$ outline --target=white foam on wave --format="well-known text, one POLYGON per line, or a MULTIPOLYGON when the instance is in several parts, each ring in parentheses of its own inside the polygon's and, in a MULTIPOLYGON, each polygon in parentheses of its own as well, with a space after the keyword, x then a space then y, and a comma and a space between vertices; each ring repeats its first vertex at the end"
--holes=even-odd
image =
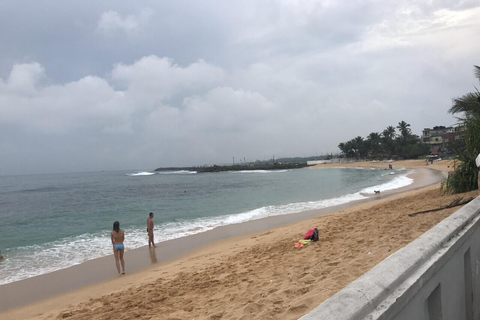
POLYGON ((367 198, 359 193, 353 193, 355 194, 350 194, 339 197, 328 199, 315 201, 301 202, 277 206, 266 206, 242 213, 225 217, 225 224, 231 224, 240 223, 252 220, 255 220, 267 217, 274 216, 296 213, 304 211, 326 208, 351 202, 367 198))
POLYGON ((157 173, 163 175, 174 174, 195 174, 198 172, 196 171, 180 170, 178 171, 161 171, 157 173))
MULTIPOLYGON (((0 285, 9 283, 52 272, 80 264, 89 260, 113 254, 109 230, 103 230, 105 231, 93 234, 83 234, 78 236, 66 238, 40 245, 35 245, 18 248, 15 253, 10 253, 6 252, 7 258, 0 266, 0 285)), ((126 238, 125 245, 126 251, 144 246, 148 241, 148 236, 144 229, 133 228, 135 229, 125 229, 126 238)), ((168 240, 159 229, 159 235, 162 234, 161 241, 168 240)), ((173 236, 173 232, 170 232, 170 236, 173 236)))
POLYGON ((413 183, 414 181, 413 179, 406 176, 408 173, 407 174, 395 177, 394 179, 388 182, 378 185, 370 187, 365 188, 360 191, 360 193, 365 194, 374 194, 374 190, 378 190, 383 191, 392 190, 404 187, 409 185, 413 183))
POLYGON ((89 260, 110 254, 112 253, 111 242, 108 246, 110 240, 108 236, 109 232, 105 235, 101 234, 85 234, 75 237, 66 238, 40 245, 36 245, 28 246, 17 249, 17 252, 10 254, 7 251, 7 258, 0 267, 2 273, 5 277, 0 278, 0 284, 4 284, 51 272, 76 265, 89 260))
POLYGON ((148 176, 153 175, 156 173, 154 172, 140 172, 136 173, 126 174, 126 176, 148 176))
POLYGON ((398 173, 394 171, 390 171, 390 170, 385 173, 382 173, 381 176, 383 177, 389 175, 394 175, 398 173))

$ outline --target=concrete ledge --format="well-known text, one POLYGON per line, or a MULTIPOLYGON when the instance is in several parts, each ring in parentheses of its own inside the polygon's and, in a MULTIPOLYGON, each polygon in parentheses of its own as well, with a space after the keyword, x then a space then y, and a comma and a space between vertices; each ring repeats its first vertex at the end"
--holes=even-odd
MULTIPOLYGON (((429 298, 435 288, 449 277, 453 277, 452 272, 458 268, 443 267, 451 261, 456 260, 463 266, 465 252, 472 246, 479 248, 475 242, 480 238, 480 197, 478 197, 409 244, 388 257, 376 266, 323 303, 315 309, 301 318, 301 320, 322 319, 409 319, 407 314, 413 314, 415 319, 429 319, 419 315, 433 313, 436 306, 433 298, 429 298), (429 308, 424 307, 428 298, 429 308), (414 299, 424 299, 417 303, 414 299), (414 310, 417 306, 423 310, 414 310), (404 318, 401 313, 406 313, 404 318)), ((463 314, 467 313, 464 300, 463 304, 456 302, 453 314, 463 314)), ((472 269, 478 274, 479 250, 472 250, 472 259, 477 267, 472 269)), ((458 288, 449 288, 449 290, 458 291, 466 298, 463 281, 458 288)), ((466 268, 461 268, 458 279, 465 279, 463 273, 466 268)), ((449 310, 442 311, 446 304, 442 303, 439 310, 445 314, 449 314, 449 310)), ((480 292, 479 284, 475 281, 473 285, 476 292, 480 292)), ((469 319, 463 315, 445 319, 469 319)), ((478 280, 474 274, 473 280, 478 280)), ((443 296, 437 294, 440 300, 443 296)))

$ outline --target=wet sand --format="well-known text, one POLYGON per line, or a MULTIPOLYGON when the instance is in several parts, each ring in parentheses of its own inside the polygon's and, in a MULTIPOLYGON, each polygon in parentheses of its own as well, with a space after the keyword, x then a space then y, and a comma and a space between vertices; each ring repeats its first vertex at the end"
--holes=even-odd
MULTIPOLYGON (((418 189, 439 181, 443 175, 423 167, 425 162, 401 166, 417 168, 413 185, 390 192, 384 192, 367 200, 339 207, 269 218, 215 229, 209 232, 163 243, 154 251, 146 247, 126 252, 127 275, 117 278, 112 257, 96 259, 74 267, 0 287, 0 311, 37 301, 32 304, 0 314, 1 319, 49 319, 55 317, 77 319, 108 319, 118 312, 123 318, 183 319, 188 318, 211 319, 295 319, 313 308, 386 257, 412 240, 455 210, 451 209, 412 218, 408 217, 406 209, 417 211, 451 201, 456 196, 439 196, 438 185, 418 189), (320 241, 299 249, 292 246, 311 225, 320 229, 320 241), (64 293, 83 286, 80 290, 64 293)), ((447 172, 451 165, 445 164, 442 170, 439 163, 436 168, 447 172)), ((339 166, 376 166, 357 163, 339 166)))

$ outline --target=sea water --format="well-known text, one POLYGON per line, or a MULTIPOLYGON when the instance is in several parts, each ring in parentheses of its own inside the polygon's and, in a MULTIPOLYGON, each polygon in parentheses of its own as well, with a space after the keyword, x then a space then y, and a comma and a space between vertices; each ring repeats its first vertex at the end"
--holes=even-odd
POLYGON ((405 169, 390 170, 355 168, 320 168, 310 169, 200 173, 187 171, 153 172, 139 170, 106 172, 36 175, 0 176, 0 250, 6 257, 0 264, 0 285, 65 268, 96 258, 112 254, 111 244, 109 235, 114 221, 119 221, 126 234, 126 251, 147 245, 146 220, 150 211, 155 213, 155 241, 159 242, 202 232, 221 226, 278 215, 291 214, 306 210, 324 208, 363 199, 374 190, 388 190, 405 186, 413 182, 405 169))

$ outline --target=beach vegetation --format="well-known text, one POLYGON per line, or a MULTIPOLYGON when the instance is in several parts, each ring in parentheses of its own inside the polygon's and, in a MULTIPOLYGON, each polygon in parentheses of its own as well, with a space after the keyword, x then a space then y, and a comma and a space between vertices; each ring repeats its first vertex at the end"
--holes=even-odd
POLYGON ((396 147, 395 142, 396 134, 395 127, 391 126, 388 126, 387 128, 383 130, 382 135, 382 146, 386 156, 390 159, 395 153, 395 149, 396 147))
POLYGON ((374 154, 379 154, 381 150, 382 145, 381 142, 381 136, 380 134, 376 132, 371 132, 367 137, 367 146, 370 152, 374 154))
POLYGON ((411 133, 410 124, 404 121, 400 121, 396 127, 390 126, 384 129, 381 133, 375 132, 370 133, 365 139, 359 136, 348 141, 340 143, 338 146, 343 157, 351 159, 381 159, 404 158, 408 159, 417 158, 424 155, 428 155, 430 151, 430 147, 426 144, 422 143, 420 137, 411 133))
MULTIPOLYGON (((442 190, 448 193, 461 193, 470 191, 478 188, 478 176, 479 170, 476 165, 475 160, 480 152, 480 93, 476 87, 474 91, 457 98, 453 99, 453 105, 447 112, 456 115, 460 125, 464 128, 461 141, 451 146, 455 158, 459 163, 455 170, 449 174, 448 178, 442 182, 442 190)), ((480 81, 480 66, 474 66, 474 73, 476 78, 480 81)))

